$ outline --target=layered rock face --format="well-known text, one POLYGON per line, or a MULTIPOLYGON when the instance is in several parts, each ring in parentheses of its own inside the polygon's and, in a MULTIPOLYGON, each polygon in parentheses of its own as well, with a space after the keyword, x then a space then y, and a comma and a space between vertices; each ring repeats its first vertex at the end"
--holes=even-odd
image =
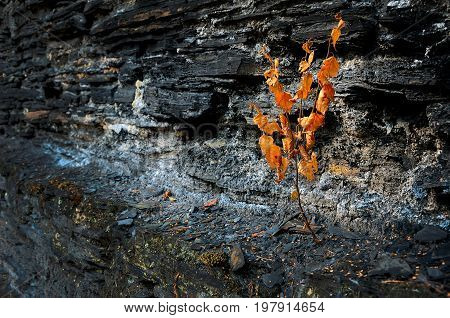
POLYGON ((283 84, 293 91, 298 83, 297 65, 302 56, 301 43, 312 37, 318 59, 326 55, 329 32, 335 23, 334 14, 340 11, 347 24, 337 48, 341 69, 335 81, 337 97, 317 135, 319 172, 315 181, 301 183, 301 197, 308 212, 325 224, 337 225, 374 236, 381 235, 406 223, 434 224, 448 230, 449 174, 449 20, 447 1, 281 1, 243 0, 239 1, 194 0, 184 1, 98 1, 6 0, 0 2, 0 135, 6 140, 28 139, 48 157, 48 166, 71 169, 95 165, 100 174, 111 178, 110 189, 130 204, 148 199, 154 191, 169 189, 177 201, 161 215, 185 211, 215 197, 230 218, 241 216, 251 226, 276 222, 280 216, 291 208, 288 199, 291 191, 292 177, 276 186, 273 173, 268 169, 257 145, 259 133, 252 123, 252 114, 246 104, 257 102, 267 114, 278 113, 261 74, 267 65, 257 51, 266 43, 274 56, 280 57, 283 84), (122 179, 133 179, 134 188, 123 189, 122 179))

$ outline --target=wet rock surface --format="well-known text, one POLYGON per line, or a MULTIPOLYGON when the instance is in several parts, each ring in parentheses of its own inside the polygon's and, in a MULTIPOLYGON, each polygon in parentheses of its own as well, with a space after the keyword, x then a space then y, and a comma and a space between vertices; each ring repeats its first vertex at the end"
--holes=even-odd
POLYGON ((24 1, 8 0, 0 2, 0 236, 0 292, 6 295, 29 296, 173 296, 175 280, 178 295, 315 296, 445 295, 448 290, 449 233, 448 205, 449 199, 449 76, 448 3, 444 1, 301 1, 182 1, 24 1), (291 180, 275 185, 256 144, 259 133, 252 124, 247 102, 256 101, 270 114, 273 102, 262 78, 263 60, 256 54, 262 43, 267 43, 273 56, 280 56, 284 84, 295 89, 296 66, 302 56, 298 42, 314 37, 318 58, 326 54, 328 32, 339 10, 348 22, 337 54, 342 68, 336 83, 337 97, 318 136, 319 173, 316 181, 301 184, 300 195, 326 243, 318 248, 304 232, 299 219, 279 228, 280 221, 294 209, 288 202, 291 180), (368 277, 384 254, 397 261, 407 263, 414 275, 394 279, 387 273, 368 277), (233 273, 229 259, 234 245, 239 243, 245 256, 245 266, 233 273), (209 266, 199 260, 205 252, 220 251, 218 266, 209 266), (204 203, 217 198, 217 205, 205 208, 204 203), (283 280, 269 278, 276 271, 283 280))

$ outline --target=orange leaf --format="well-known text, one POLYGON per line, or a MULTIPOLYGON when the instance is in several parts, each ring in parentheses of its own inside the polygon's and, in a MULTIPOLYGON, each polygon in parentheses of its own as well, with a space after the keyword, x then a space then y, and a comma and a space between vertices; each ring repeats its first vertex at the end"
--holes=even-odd
POLYGON ((274 69, 272 68, 264 72, 264 77, 267 79, 274 77, 278 78, 278 76, 279 74, 277 69, 274 69))
POLYGON ((308 181, 314 180, 314 175, 318 170, 318 166, 316 154, 313 152, 310 159, 303 158, 299 163, 298 165, 299 173, 306 177, 308 181))
POLYGON ((256 110, 257 111, 257 115, 253 118, 253 122, 257 125, 260 130, 269 135, 272 135, 274 131, 281 132, 281 128, 279 126, 277 122, 273 121, 269 122, 267 116, 263 115, 261 109, 253 103, 249 105, 249 107, 256 110))
POLYGON ((324 115, 327 110, 329 106, 330 101, 334 99, 334 90, 331 84, 329 83, 325 83, 320 91, 316 104, 316 107, 317 111, 324 115))
POLYGON ((312 112, 308 117, 304 117, 300 119, 300 125, 303 127, 304 131, 311 131, 313 132, 317 130, 324 122, 324 116, 321 114, 312 112))
POLYGON ((315 142, 315 139, 314 132, 309 131, 311 132, 306 132, 305 137, 306 135, 306 149, 310 149, 314 146, 315 142))
POLYGON ((335 92, 331 83, 327 83, 323 85, 322 90, 323 90, 326 97, 332 101, 334 100, 334 98, 335 92))
POLYGON ((339 63, 335 57, 333 56, 331 56, 323 61, 323 63, 322 67, 324 70, 327 77, 336 77, 338 73, 339 69, 339 63))
POLYGON ((304 59, 302 59, 299 65, 299 72, 304 72, 309 68, 310 64, 304 59))
POLYGON ((332 29, 331 36, 331 40, 333 44, 334 49, 336 49, 336 44, 341 34, 341 30, 345 25, 345 21, 343 20, 342 19, 340 14, 338 14, 337 13, 336 18, 339 22, 338 21, 338 26, 332 29))
POLYGON ((313 61, 314 57, 314 51, 311 51, 309 55, 308 60, 309 65, 311 65, 313 61))
POLYGON ((310 92, 313 80, 313 76, 310 72, 303 74, 300 85, 294 97, 294 99, 307 99, 309 92, 310 92))
POLYGON ((282 130, 284 135, 289 135, 290 129, 289 121, 287 117, 283 114, 280 114, 279 117, 281 125, 282 130))
POLYGON ((259 143, 261 150, 264 156, 268 152, 270 147, 273 143, 273 138, 269 136, 265 135, 262 135, 259 139, 259 143))
POLYGON ((337 76, 339 69, 339 63, 335 57, 331 56, 323 61, 321 68, 318 74, 318 78, 320 85, 323 85, 328 82, 328 78, 337 76))
POLYGON ((331 38, 333 45, 333 46, 336 50, 336 44, 341 34, 341 30, 338 28, 333 28, 331 34, 331 38))
POLYGON ((281 148, 275 144, 271 144, 267 151, 265 155, 269 166, 271 169, 275 169, 281 166, 281 159, 282 158, 281 153, 281 148))
POLYGON ((266 133, 266 134, 271 135, 275 132, 281 132, 281 129, 277 122, 270 122, 264 126, 261 130, 266 133))
POLYGON ((309 158, 309 156, 306 150, 303 145, 300 145, 299 148, 299 153, 301 154, 302 158, 309 158))
POLYGON ((297 200, 299 196, 299 194, 297 190, 295 190, 291 192, 290 199, 293 201, 297 200))
POLYGON ((281 149, 279 146, 275 145, 272 137, 266 135, 262 135, 259 140, 260 147, 262 152, 266 159, 270 168, 273 169, 279 168, 282 163, 281 158, 281 149))
POLYGON ((259 140, 260 147, 262 152, 266 159, 270 168, 274 169, 278 168, 281 164, 281 148, 278 146, 274 144, 273 139, 272 137, 266 135, 262 135, 259 140))
POLYGON ((285 153, 289 155, 292 152, 293 148, 293 140, 291 138, 287 137, 282 139, 283 147, 283 151, 284 149, 285 153))
POLYGON ((281 163, 279 167, 277 169, 277 176, 276 183, 278 183, 282 181, 285 177, 286 172, 289 164, 289 160, 287 158, 283 157, 282 158, 281 163))
POLYGON ((282 91, 278 92, 275 92, 275 101, 277 105, 287 113, 289 113, 294 103, 294 102, 290 101, 292 100, 292 95, 286 92, 282 91))
POLYGON ((274 94, 275 94, 279 93, 283 91, 283 87, 281 83, 277 81, 274 82, 274 84, 269 84, 269 90, 274 94))
POLYGON ((311 52, 311 47, 313 43, 311 40, 307 40, 304 44, 303 42, 302 48, 306 53, 310 54, 311 52))
POLYGON ((253 119, 254 124, 256 124, 261 130, 268 122, 268 120, 266 116, 261 113, 263 112, 258 111, 258 113, 253 119))
POLYGON ((310 67, 313 61, 314 57, 314 51, 310 51, 310 53, 307 61, 305 58, 301 60, 300 64, 299 65, 299 72, 303 73, 304 72, 310 67))
POLYGON ((330 101, 325 95, 323 89, 321 89, 316 104, 316 110, 320 113, 324 115, 327 110, 329 106, 330 101))

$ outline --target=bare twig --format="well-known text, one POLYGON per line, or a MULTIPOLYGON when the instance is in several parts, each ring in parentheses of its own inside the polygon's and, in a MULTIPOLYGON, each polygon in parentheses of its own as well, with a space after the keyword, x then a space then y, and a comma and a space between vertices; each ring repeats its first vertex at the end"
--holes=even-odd
POLYGON ((295 158, 295 170, 296 176, 294 184, 295 189, 297 192, 297 198, 299 210, 299 214, 301 214, 308 230, 309 230, 313 237, 314 241, 318 244, 322 243, 321 242, 318 238, 315 233, 312 229, 310 225, 309 221, 303 209, 301 202, 300 194, 299 189, 299 180, 298 159, 298 155, 296 155, 295 158))

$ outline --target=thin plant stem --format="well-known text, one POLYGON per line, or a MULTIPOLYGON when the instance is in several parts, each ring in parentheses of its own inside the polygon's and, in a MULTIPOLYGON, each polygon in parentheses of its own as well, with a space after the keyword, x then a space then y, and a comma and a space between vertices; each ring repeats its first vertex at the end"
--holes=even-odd
POLYGON ((328 46, 326 58, 328 58, 330 53, 331 41, 331 36, 328 40, 328 46))
POLYGON ((303 218, 305 224, 307 228, 313 237, 313 241, 314 240, 316 244, 320 244, 321 242, 316 235, 311 226, 304 210, 302 206, 301 201, 299 189, 299 180, 298 159, 298 155, 295 155, 295 166, 296 176, 294 185, 295 189, 297 192, 297 198, 299 210, 303 218))

